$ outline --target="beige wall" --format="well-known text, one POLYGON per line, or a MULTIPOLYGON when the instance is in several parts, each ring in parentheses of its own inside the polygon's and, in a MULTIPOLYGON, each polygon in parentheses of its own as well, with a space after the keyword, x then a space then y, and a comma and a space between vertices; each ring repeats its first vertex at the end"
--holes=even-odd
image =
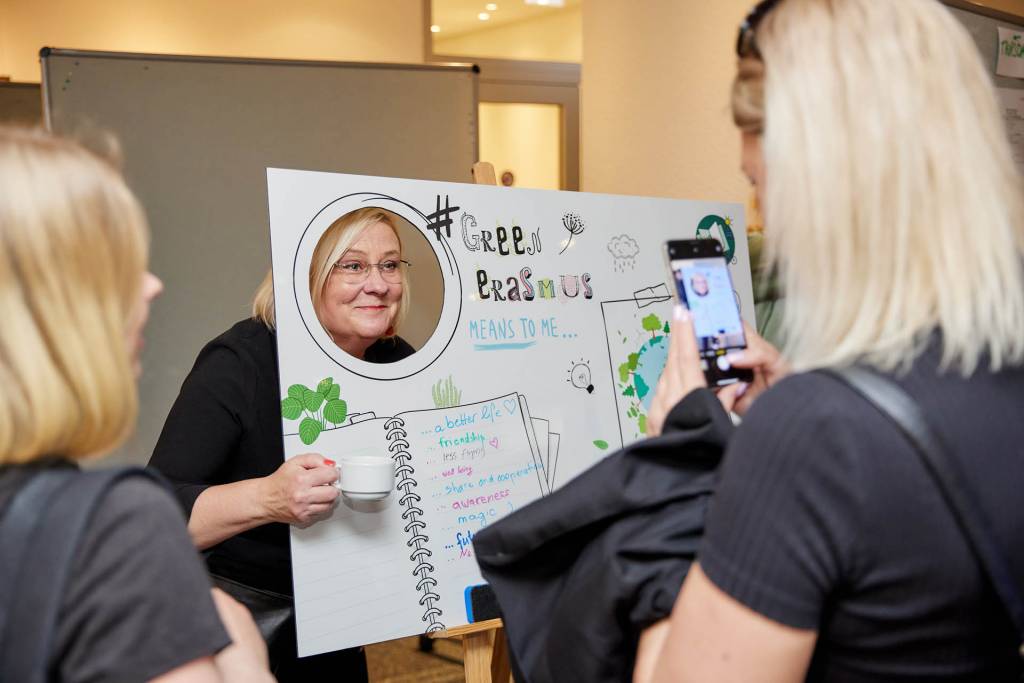
POLYGON ((445 37, 443 33, 434 35, 434 53, 445 55, 463 55, 481 57, 554 61, 580 62, 582 54, 581 28, 582 14, 581 7, 577 6, 542 17, 496 27, 453 38, 445 37))
POLYGON ((0 13, 0 75, 10 75, 16 81, 39 81, 38 51, 42 46, 102 50, 304 59, 398 62, 422 62, 424 53, 421 0, 249 0, 15 0, 1 0, 0 13))
POLYGON ((504 170, 513 171, 515 187, 557 190, 561 188, 561 161, 560 152, 561 108, 554 104, 500 103, 481 103, 479 107, 480 159, 493 163, 499 183, 504 170))
POLYGON ((645 0, 641 2, 621 2, 617 0, 586 0, 583 21, 581 186, 588 191, 746 202, 750 188, 739 170, 739 140, 729 112, 729 91, 735 65, 734 49, 737 27, 752 5, 752 0, 645 0))
POLYGON ((7 63, 8 44, 9 18, 8 0, 4 0, 0 2, 0 77, 6 77, 10 76, 10 70, 7 63))

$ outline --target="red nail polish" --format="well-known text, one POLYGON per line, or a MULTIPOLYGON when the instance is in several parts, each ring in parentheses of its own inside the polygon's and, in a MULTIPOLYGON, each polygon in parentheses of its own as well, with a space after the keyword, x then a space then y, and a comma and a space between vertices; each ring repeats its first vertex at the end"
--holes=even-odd
POLYGON ((324 459, 324 464, 328 466, 333 467, 336 465, 335 461, 328 459, 324 459))

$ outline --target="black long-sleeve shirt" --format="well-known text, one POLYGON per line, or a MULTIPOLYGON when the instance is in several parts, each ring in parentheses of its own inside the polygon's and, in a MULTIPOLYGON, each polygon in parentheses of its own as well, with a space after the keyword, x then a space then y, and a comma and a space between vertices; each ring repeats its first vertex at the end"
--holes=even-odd
MULTIPOLYGON (((169 414, 149 464, 170 480, 188 516, 198 496, 208 487, 270 475, 284 462, 280 392, 275 333, 259 322, 249 318, 238 323, 203 347, 169 414)), ((292 595, 288 525, 274 522, 238 534, 209 549, 206 560, 212 572, 257 587, 292 595)), ((410 356, 414 349, 399 337, 379 341, 367 350, 366 361, 386 363, 410 356)))

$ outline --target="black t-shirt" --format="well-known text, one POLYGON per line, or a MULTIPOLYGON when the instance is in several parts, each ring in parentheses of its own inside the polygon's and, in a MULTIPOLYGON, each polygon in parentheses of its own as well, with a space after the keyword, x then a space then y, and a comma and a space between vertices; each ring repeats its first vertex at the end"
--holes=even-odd
MULTIPOLYGON (((106 683, 149 680, 197 659, 214 655, 231 642, 218 616, 210 594, 211 584, 185 528, 180 508, 170 495, 152 482, 139 478, 129 478, 115 483, 100 502, 86 528, 68 576, 54 642, 56 681, 106 683)), ((34 466, 13 466, 0 471, 0 509, 4 510, 34 466)))
MULTIPOLYGON (((275 333, 257 320, 249 319, 241 321, 203 347, 169 414, 149 464, 170 480, 188 515, 197 498, 207 487, 270 475, 284 462, 280 392, 275 333)), ((273 522, 244 532, 219 543, 206 553, 210 571, 250 585, 292 595, 288 525, 273 522)), ((380 340, 368 349, 365 358, 372 362, 393 362, 412 354, 415 350, 399 337, 380 340)))
MULTIPOLYGON (((921 460, 889 420, 833 377, 810 372, 783 380, 755 403, 728 447, 699 560, 709 579, 738 601, 777 622, 820 632, 808 679, 829 681, 932 680, 1014 681, 1018 665, 1014 629, 921 460)), ((980 369, 969 379, 938 372, 938 350, 932 347, 899 382, 917 400, 958 461, 1012 567, 1018 585, 1024 586, 1024 509, 1021 505, 1024 477, 1024 370, 1017 368, 993 374, 980 369)))

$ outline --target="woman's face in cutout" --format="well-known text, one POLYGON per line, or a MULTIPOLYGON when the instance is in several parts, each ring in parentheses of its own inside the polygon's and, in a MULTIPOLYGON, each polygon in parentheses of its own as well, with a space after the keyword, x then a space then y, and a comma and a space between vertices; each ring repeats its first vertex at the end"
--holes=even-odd
MULTIPOLYGON (((317 315, 337 346, 351 355, 362 358, 366 349, 386 334, 393 325, 403 294, 402 282, 392 283, 384 280, 378 267, 369 267, 362 282, 348 282, 339 267, 334 267, 327 280, 317 315)), ((387 224, 379 222, 366 228, 362 234, 340 258, 337 263, 359 262, 366 266, 392 260, 401 260, 401 245, 393 229, 387 224)))

